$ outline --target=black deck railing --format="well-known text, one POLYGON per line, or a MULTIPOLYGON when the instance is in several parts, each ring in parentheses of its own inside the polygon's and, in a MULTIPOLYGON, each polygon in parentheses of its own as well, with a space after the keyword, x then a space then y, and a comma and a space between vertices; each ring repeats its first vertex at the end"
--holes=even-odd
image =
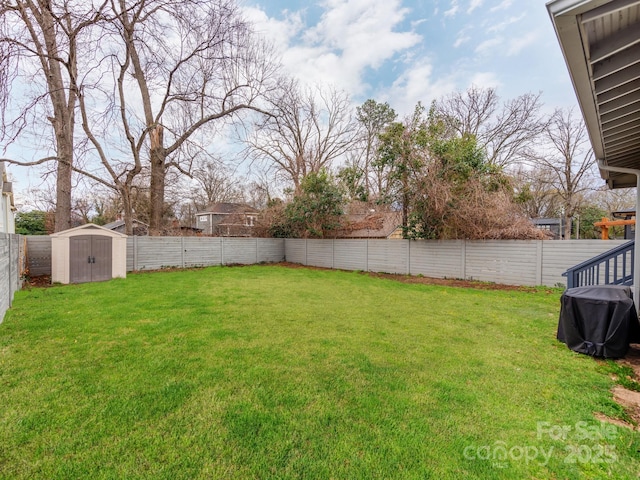
POLYGON ((633 285, 634 263, 634 242, 633 240, 575 266, 568 269, 563 275, 567 277, 567 288, 571 288, 592 285, 633 285))

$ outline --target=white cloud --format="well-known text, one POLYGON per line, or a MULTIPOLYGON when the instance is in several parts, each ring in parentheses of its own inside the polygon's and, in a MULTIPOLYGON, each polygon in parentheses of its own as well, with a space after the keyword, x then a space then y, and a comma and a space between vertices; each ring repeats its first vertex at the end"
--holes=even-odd
POLYGON ((502 86, 502 83, 494 72, 478 72, 472 76, 469 87, 473 85, 480 88, 498 88, 502 86))
POLYGON ((243 11, 246 19, 253 23, 256 33, 263 36, 269 41, 273 42, 274 46, 281 52, 285 50, 289 45, 294 37, 298 35, 304 28, 304 24, 301 12, 284 12, 284 17, 281 21, 270 17, 261 8, 251 7, 245 7, 243 11))
MULTIPOLYGON (((288 71, 306 83, 330 83, 354 95, 362 94, 368 87, 362 80, 363 74, 368 68, 377 69, 386 61, 420 43, 422 37, 412 31, 397 31, 396 27, 408 16, 409 10, 402 7, 401 0, 327 0, 322 5, 325 9, 318 23, 307 27, 303 23, 300 14, 291 14, 283 20, 270 19, 262 10, 262 18, 258 27, 270 32, 270 36, 281 50, 284 64, 288 71)), ((260 13, 253 12, 253 18, 260 18, 260 13)))
POLYGON ((503 43, 503 39, 500 37, 495 37, 482 42, 475 48, 475 52, 479 54, 486 54, 494 50, 503 43))
POLYGON ((527 47, 536 43, 539 36, 539 32, 534 31, 522 36, 514 39, 510 41, 509 47, 507 51, 507 56, 513 56, 518 54, 527 47))
POLYGON ((409 115, 419 101, 428 108, 431 101, 450 93, 456 88, 454 79, 450 76, 441 77, 436 80, 432 79, 433 67, 431 63, 428 59, 421 59, 405 70, 394 82, 390 89, 382 95, 383 100, 391 102, 394 109, 402 116, 409 115))
POLYGON ((526 13, 522 13, 522 14, 518 16, 514 16, 510 17, 503 21, 496 24, 492 18, 490 25, 486 30, 487 32, 492 33, 500 32, 504 30, 511 25, 519 22, 526 17, 526 13))
POLYGON ((453 17, 458 13, 459 9, 458 0, 452 0, 451 7, 447 10, 444 12, 444 16, 447 17, 453 17))
POLYGON ((467 10, 467 14, 470 14, 475 10, 481 6, 484 2, 484 0, 471 0, 470 4, 467 10))
POLYGON ((490 9, 490 12, 494 12, 496 11, 508 9, 512 4, 514 0, 504 0, 495 6, 490 9))
POLYGON ((454 41, 453 45, 454 48, 458 48, 463 45, 471 41, 472 39, 471 35, 468 33, 473 30, 472 27, 468 26, 463 28, 458 32, 455 42, 454 41))

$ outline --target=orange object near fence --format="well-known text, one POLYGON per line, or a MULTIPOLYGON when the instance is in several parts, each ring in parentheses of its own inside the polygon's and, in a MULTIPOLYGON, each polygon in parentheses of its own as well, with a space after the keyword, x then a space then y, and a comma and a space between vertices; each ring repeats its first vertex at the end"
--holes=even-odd
POLYGON ((609 240, 609 227, 618 226, 635 225, 635 219, 621 220, 610 220, 606 217, 603 217, 601 221, 594 223, 594 226, 601 228, 601 236, 602 240, 609 240))

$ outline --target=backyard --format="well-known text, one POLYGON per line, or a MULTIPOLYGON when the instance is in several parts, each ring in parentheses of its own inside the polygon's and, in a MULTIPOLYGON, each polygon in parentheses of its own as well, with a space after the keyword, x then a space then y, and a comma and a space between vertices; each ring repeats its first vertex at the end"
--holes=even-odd
POLYGON ((629 421, 623 409, 611 399, 612 374, 619 366, 574 353, 555 340, 560 293, 557 289, 491 290, 406 283, 350 272, 259 265, 132 274, 109 282, 20 290, 0 329, 0 478, 185 478, 336 478, 425 479, 638 478, 640 434, 628 428, 598 421, 595 414, 629 421))

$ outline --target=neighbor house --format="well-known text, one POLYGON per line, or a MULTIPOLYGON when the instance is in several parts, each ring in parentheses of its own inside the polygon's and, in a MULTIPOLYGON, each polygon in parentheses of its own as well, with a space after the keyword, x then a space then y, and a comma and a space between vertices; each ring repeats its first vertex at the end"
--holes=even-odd
POLYGON ((12 186, 12 182, 9 182, 6 170, 3 162, 0 161, 0 233, 15 233, 15 206, 12 186))
POLYGON ((236 203, 212 203, 204 209, 196 214, 196 227, 202 230, 203 235, 215 236, 238 237, 251 237, 259 214, 258 210, 246 204, 236 203))

